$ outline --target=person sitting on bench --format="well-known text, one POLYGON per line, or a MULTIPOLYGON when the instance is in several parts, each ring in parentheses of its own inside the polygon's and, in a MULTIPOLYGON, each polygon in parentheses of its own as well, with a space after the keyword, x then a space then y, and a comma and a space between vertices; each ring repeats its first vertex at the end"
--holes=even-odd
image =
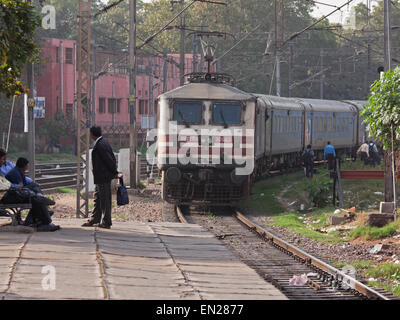
POLYGON ((27 225, 35 225, 39 228, 44 230, 55 231, 61 228, 53 224, 48 208, 45 202, 46 198, 41 194, 39 186, 37 184, 31 183, 28 184, 25 174, 28 168, 29 161, 25 158, 19 158, 16 163, 16 166, 7 173, 5 177, 12 183, 12 187, 19 188, 25 187, 35 192, 36 196, 32 198, 32 208, 29 212, 24 224, 27 225))

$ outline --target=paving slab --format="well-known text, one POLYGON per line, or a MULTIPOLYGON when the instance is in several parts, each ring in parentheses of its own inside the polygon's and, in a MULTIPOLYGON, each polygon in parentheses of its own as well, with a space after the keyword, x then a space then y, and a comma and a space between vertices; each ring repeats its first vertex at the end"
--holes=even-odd
POLYGON ((84 221, 77 219, 64 219, 54 221, 63 228, 58 232, 25 234, 1 232, 0 237, 0 299, 119 299, 158 300, 213 299, 218 300, 233 299, 237 300, 252 299, 286 299, 286 297, 270 284, 266 282, 253 270, 244 264, 221 242, 199 225, 186 225, 174 223, 154 223, 114 222, 112 229, 86 228, 80 226, 84 221))

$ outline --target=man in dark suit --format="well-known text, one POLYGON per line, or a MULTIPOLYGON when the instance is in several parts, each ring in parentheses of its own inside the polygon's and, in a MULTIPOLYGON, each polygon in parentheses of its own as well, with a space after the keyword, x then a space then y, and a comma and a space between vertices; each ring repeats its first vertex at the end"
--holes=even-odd
POLYGON ((110 145, 102 136, 101 128, 94 126, 90 130, 91 138, 95 141, 92 153, 92 169, 94 178, 94 182, 96 186, 95 191, 94 207, 91 219, 82 225, 86 227, 94 226, 95 224, 102 228, 110 228, 112 224, 111 213, 112 206, 111 205, 112 200, 111 193, 111 180, 118 177, 118 174, 115 156, 110 145), (104 215, 102 222, 101 221, 103 213, 104 215))

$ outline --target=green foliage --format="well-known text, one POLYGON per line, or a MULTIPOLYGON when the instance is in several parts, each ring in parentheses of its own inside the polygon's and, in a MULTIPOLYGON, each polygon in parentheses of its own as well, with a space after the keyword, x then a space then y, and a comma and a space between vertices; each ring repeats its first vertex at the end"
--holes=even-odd
POLYGON ((0 93, 4 93, 8 97, 15 95, 19 95, 29 90, 20 82, 21 72, 28 59, 32 60, 38 56, 39 52, 33 40, 34 32, 40 23, 40 18, 31 5, 25 1, 19 0, 2 0, 0 7, 0 93))
POLYGON ((59 189, 58 187, 58 192, 68 194, 76 194, 76 190, 71 188, 65 187, 60 187, 59 189))
POLYGON ((137 188, 141 189, 142 190, 146 188, 146 185, 139 181, 137 184, 137 188))
MULTIPOLYGON (((344 241, 339 237, 331 235, 327 235, 310 229, 303 223, 303 220, 300 220, 298 214, 287 214, 275 217, 274 216, 274 221, 273 225, 278 226, 285 227, 289 228, 295 232, 303 235, 310 239, 314 239, 323 243, 339 243, 344 241)), ((322 215, 314 215, 314 219, 318 218, 322 218, 322 215)))
POLYGON ((393 72, 387 71, 380 80, 375 82, 371 88, 371 94, 369 97, 367 106, 361 113, 367 126, 369 133, 381 141, 384 148, 387 149, 391 148, 392 134, 391 126, 393 127, 394 135, 394 147, 396 150, 399 146, 400 134, 400 68, 396 67, 393 72))
POLYGON ((58 113, 55 118, 44 121, 40 126, 37 131, 38 137, 51 137, 57 141, 61 138, 65 138, 72 135, 73 129, 74 124, 72 119, 65 117, 63 113, 58 113))
POLYGON ((400 221, 396 221, 389 224, 381 228, 368 226, 360 226, 353 230, 348 236, 352 239, 360 238, 360 237, 364 238, 368 240, 373 239, 380 239, 388 237, 395 235, 399 230, 400 232, 400 221))
POLYGON ((309 200, 314 203, 317 207, 323 207, 327 205, 328 203, 329 196, 331 195, 332 181, 331 179, 324 177, 319 177, 308 180, 306 184, 305 189, 309 194, 309 200))

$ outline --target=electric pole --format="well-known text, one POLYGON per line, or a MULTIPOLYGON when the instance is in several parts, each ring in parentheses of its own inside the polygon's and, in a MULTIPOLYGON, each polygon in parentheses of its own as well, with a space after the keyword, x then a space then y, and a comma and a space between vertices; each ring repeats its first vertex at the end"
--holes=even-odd
POLYGON ((281 48, 283 43, 284 27, 284 4, 283 0, 275 0, 275 41, 276 73, 276 95, 281 97, 281 71, 280 67, 281 53, 281 48))
MULTIPOLYGON (((390 18, 390 0, 384 0, 384 53, 385 71, 391 71, 391 41, 390 18)), ((393 179, 391 167, 392 167, 391 162, 390 150, 386 150, 385 153, 385 202, 390 202, 394 199, 393 188, 393 184, 392 179, 393 179)))
MULTIPOLYGON (((29 164, 29 173, 31 178, 35 183, 35 122, 33 109, 34 107, 34 99, 35 95, 34 82, 34 64, 28 61, 26 65, 27 75, 27 80, 29 88, 28 103, 28 142, 29 164)), ((32 5, 32 0, 28 0, 28 4, 32 5)))
POLYGON ((320 85, 320 99, 324 99, 324 74, 323 70, 324 70, 323 60, 324 56, 324 51, 322 47, 320 50, 320 62, 321 68, 320 85))
POLYGON ((136 188, 137 183, 136 168, 136 150, 137 146, 136 127, 136 64, 137 66, 136 55, 136 0, 130 0, 130 20, 129 43, 129 58, 130 62, 129 73, 129 77, 130 81, 129 86, 129 102, 130 124, 130 184, 131 188, 136 188))

